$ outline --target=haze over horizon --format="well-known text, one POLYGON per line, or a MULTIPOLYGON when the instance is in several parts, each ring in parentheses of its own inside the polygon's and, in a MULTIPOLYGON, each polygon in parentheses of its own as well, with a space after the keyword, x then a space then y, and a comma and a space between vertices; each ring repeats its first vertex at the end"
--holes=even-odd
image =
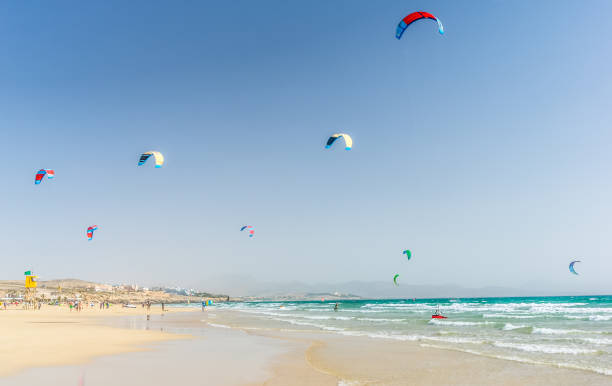
POLYGON ((2 174, 0 236, 4 259, 2 279, 17 279, 29 268, 44 279, 71 277, 95 281, 202 287, 224 278, 231 287, 247 276, 263 283, 301 282, 305 283, 388 282, 399 272, 404 285, 455 285, 473 288, 493 286, 567 293, 612 293, 611 181, 612 97, 610 2, 543 1, 535 3, 426 1, 373 3, 368 1, 231 3, 181 2, 167 8, 161 1, 112 1, 101 3, 31 1, 0 4, 0 147, 6 165, 2 174), (441 18, 447 32, 440 36, 434 23, 418 23, 398 42, 394 30, 400 18, 415 9, 427 9, 441 18), (167 157, 163 169, 136 166, 140 152, 158 149, 167 157), (343 130, 354 138, 353 150, 323 148, 328 135, 343 130), (34 187, 34 173, 41 168, 54 168, 57 177, 34 187), (253 240, 238 230, 245 223, 257 227, 253 240), (100 228, 89 243, 84 230, 95 223, 100 228), (578 276, 568 273, 568 263, 579 259, 578 276), (410 262, 401 253, 407 247, 414 252, 410 262))

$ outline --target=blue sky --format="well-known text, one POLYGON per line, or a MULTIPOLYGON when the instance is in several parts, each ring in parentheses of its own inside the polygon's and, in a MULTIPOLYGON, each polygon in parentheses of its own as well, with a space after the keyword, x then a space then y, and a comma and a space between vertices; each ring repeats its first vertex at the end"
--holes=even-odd
POLYGON ((30 266, 44 278, 73 277, 102 281, 206 286, 208 278, 230 275, 257 277, 260 281, 297 280, 313 283, 355 280, 390 281, 395 272, 412 284, 498 285, 567 291, 611 292, 612 151, 612 84, 609 16, 612 6, 608 1, 573 2, 569 1, 414 1, 299 1, 166 2, 158 1, 56 2, 32 1, 0 4, 0 146, 4 160, 1 193, 0 243, 3 251, 3 278, 17 278, 30 266), (398 21, 409 12, 422 9, 436 14, 445 25, 446 34, 440 37, 433 22, 415 23, 398 42, 393 35, 398 21), (353 135, 354 150, 323 149, 326 138, 339 130, 353 135), (139 153, 153 149, 163 152, 167 161, 163 169, 136 166, 139 153), (32 179, 39 168, 55 168, 56 178, 35 187, 32 179), (568 276, 567 265, 572 258, 581 258, 580 277, 568 276), (96 223, 100 228, 93 242, 86 242, 85 227, 96 223), (257 227, 253 241, 237 230, 246 223, 257 227), (405 263, 400 251, 412 248, 414 259, 405 263))

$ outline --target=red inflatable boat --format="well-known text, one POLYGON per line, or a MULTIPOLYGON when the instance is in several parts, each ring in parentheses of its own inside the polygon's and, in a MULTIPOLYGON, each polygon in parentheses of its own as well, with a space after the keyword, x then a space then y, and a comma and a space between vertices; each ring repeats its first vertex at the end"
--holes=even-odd
POLYGON ((439 305, 435 312, 431 317, 433 318, 431 319, 444 319, 448 318, 442 315, 441 315, 439 307, 439 305))

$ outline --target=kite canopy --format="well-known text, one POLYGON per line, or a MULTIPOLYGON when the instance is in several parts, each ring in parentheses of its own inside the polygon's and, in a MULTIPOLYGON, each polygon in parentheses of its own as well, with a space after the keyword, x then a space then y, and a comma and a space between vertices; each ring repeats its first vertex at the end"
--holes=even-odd
POLYGON ((241 227, 240 231, 242 231, 247 230, 249 234, 249 237, 253 237, 254 233, 254 229, 253 226, 246 225, 242 227, 241 227))
POLYGON ((393 281, 396 286, 400 286, 399 285, 397 281, 397 279, 398 279, 400 275, 398 274, 396 274, 395 276, 394 274, 393 281))
POLYGON ((435 20, 438 24, 438 29, 440 34, 444 34, 444 29, 442 24, 440 20, 436 18, 433 14, 426 12, 421 11, 417 12, 414 12, 408 15, 401 20, 397 27, 396 32, 396 38, 401 40, 402 35, 409 25, 418 20, 427 19, 435 20))
POLYGON ((47 175, 48 179, 50 179, 54 178, 54 170, 48 169, 41 169, 36 173, 35 180, 35 184, 37 185, 41 183, 45 175, 47 175))
POLYGON ((349 134, 341 133, 337 133, 335 134, 334 134, 329 138, 325 147, 330 148, 335 141, 339 138, 341 137, 344 139, 345 143, 345 149, 347 150, 351 150, 352 146, 352 139, 349 134))
POLYGON ((142 154, 141 155, 139 160, 138 165, 139 166, 143 165, 151 156, 154 156, 155 162, 155 167, 157 168, 161 168, 164 163, 164 157, 161 152, 153 151, 149 151, 142 154))
POLYGON ((409 260, 411 259, 411 255, 412 255, 410 250, 405 250, 404 249, 403 254, 406 254, 407 255, 407 259, 409 260))
POLYGON ((94 226, 89 226, 87 229, 87 236, 89 241, 91 241, 93 238, 93 233, 98 229, 97 225, 92 225, 94 226))
POLYGON ((580 261, 572 261, 569 265, 569 271, 574 274, 577 275, 579 274, 575 271, 574 266, 575 263, 582 262, 580 261))

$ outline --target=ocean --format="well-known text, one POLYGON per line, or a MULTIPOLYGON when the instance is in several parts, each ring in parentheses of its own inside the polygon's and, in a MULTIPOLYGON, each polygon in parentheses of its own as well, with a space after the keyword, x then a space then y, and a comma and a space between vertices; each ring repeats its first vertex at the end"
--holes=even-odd
POLYGON ((335 302, 308 301, 298 302, 264 302, 220 303, 214 307, 246 313, 259 319, 269 328, 311 330, 351 336, 365 336, 375 339, 417 342, 420 346, 462 351, 484 356, 522 362, 585 370, 612 376, 612 296, 573 296, 569 297, 533 297, 446 299, 406 299, 338 301, 339 307, 337 312, 333 310, 335 302), (447 319, 432 319, 431 315, 438 308, 447 319))

